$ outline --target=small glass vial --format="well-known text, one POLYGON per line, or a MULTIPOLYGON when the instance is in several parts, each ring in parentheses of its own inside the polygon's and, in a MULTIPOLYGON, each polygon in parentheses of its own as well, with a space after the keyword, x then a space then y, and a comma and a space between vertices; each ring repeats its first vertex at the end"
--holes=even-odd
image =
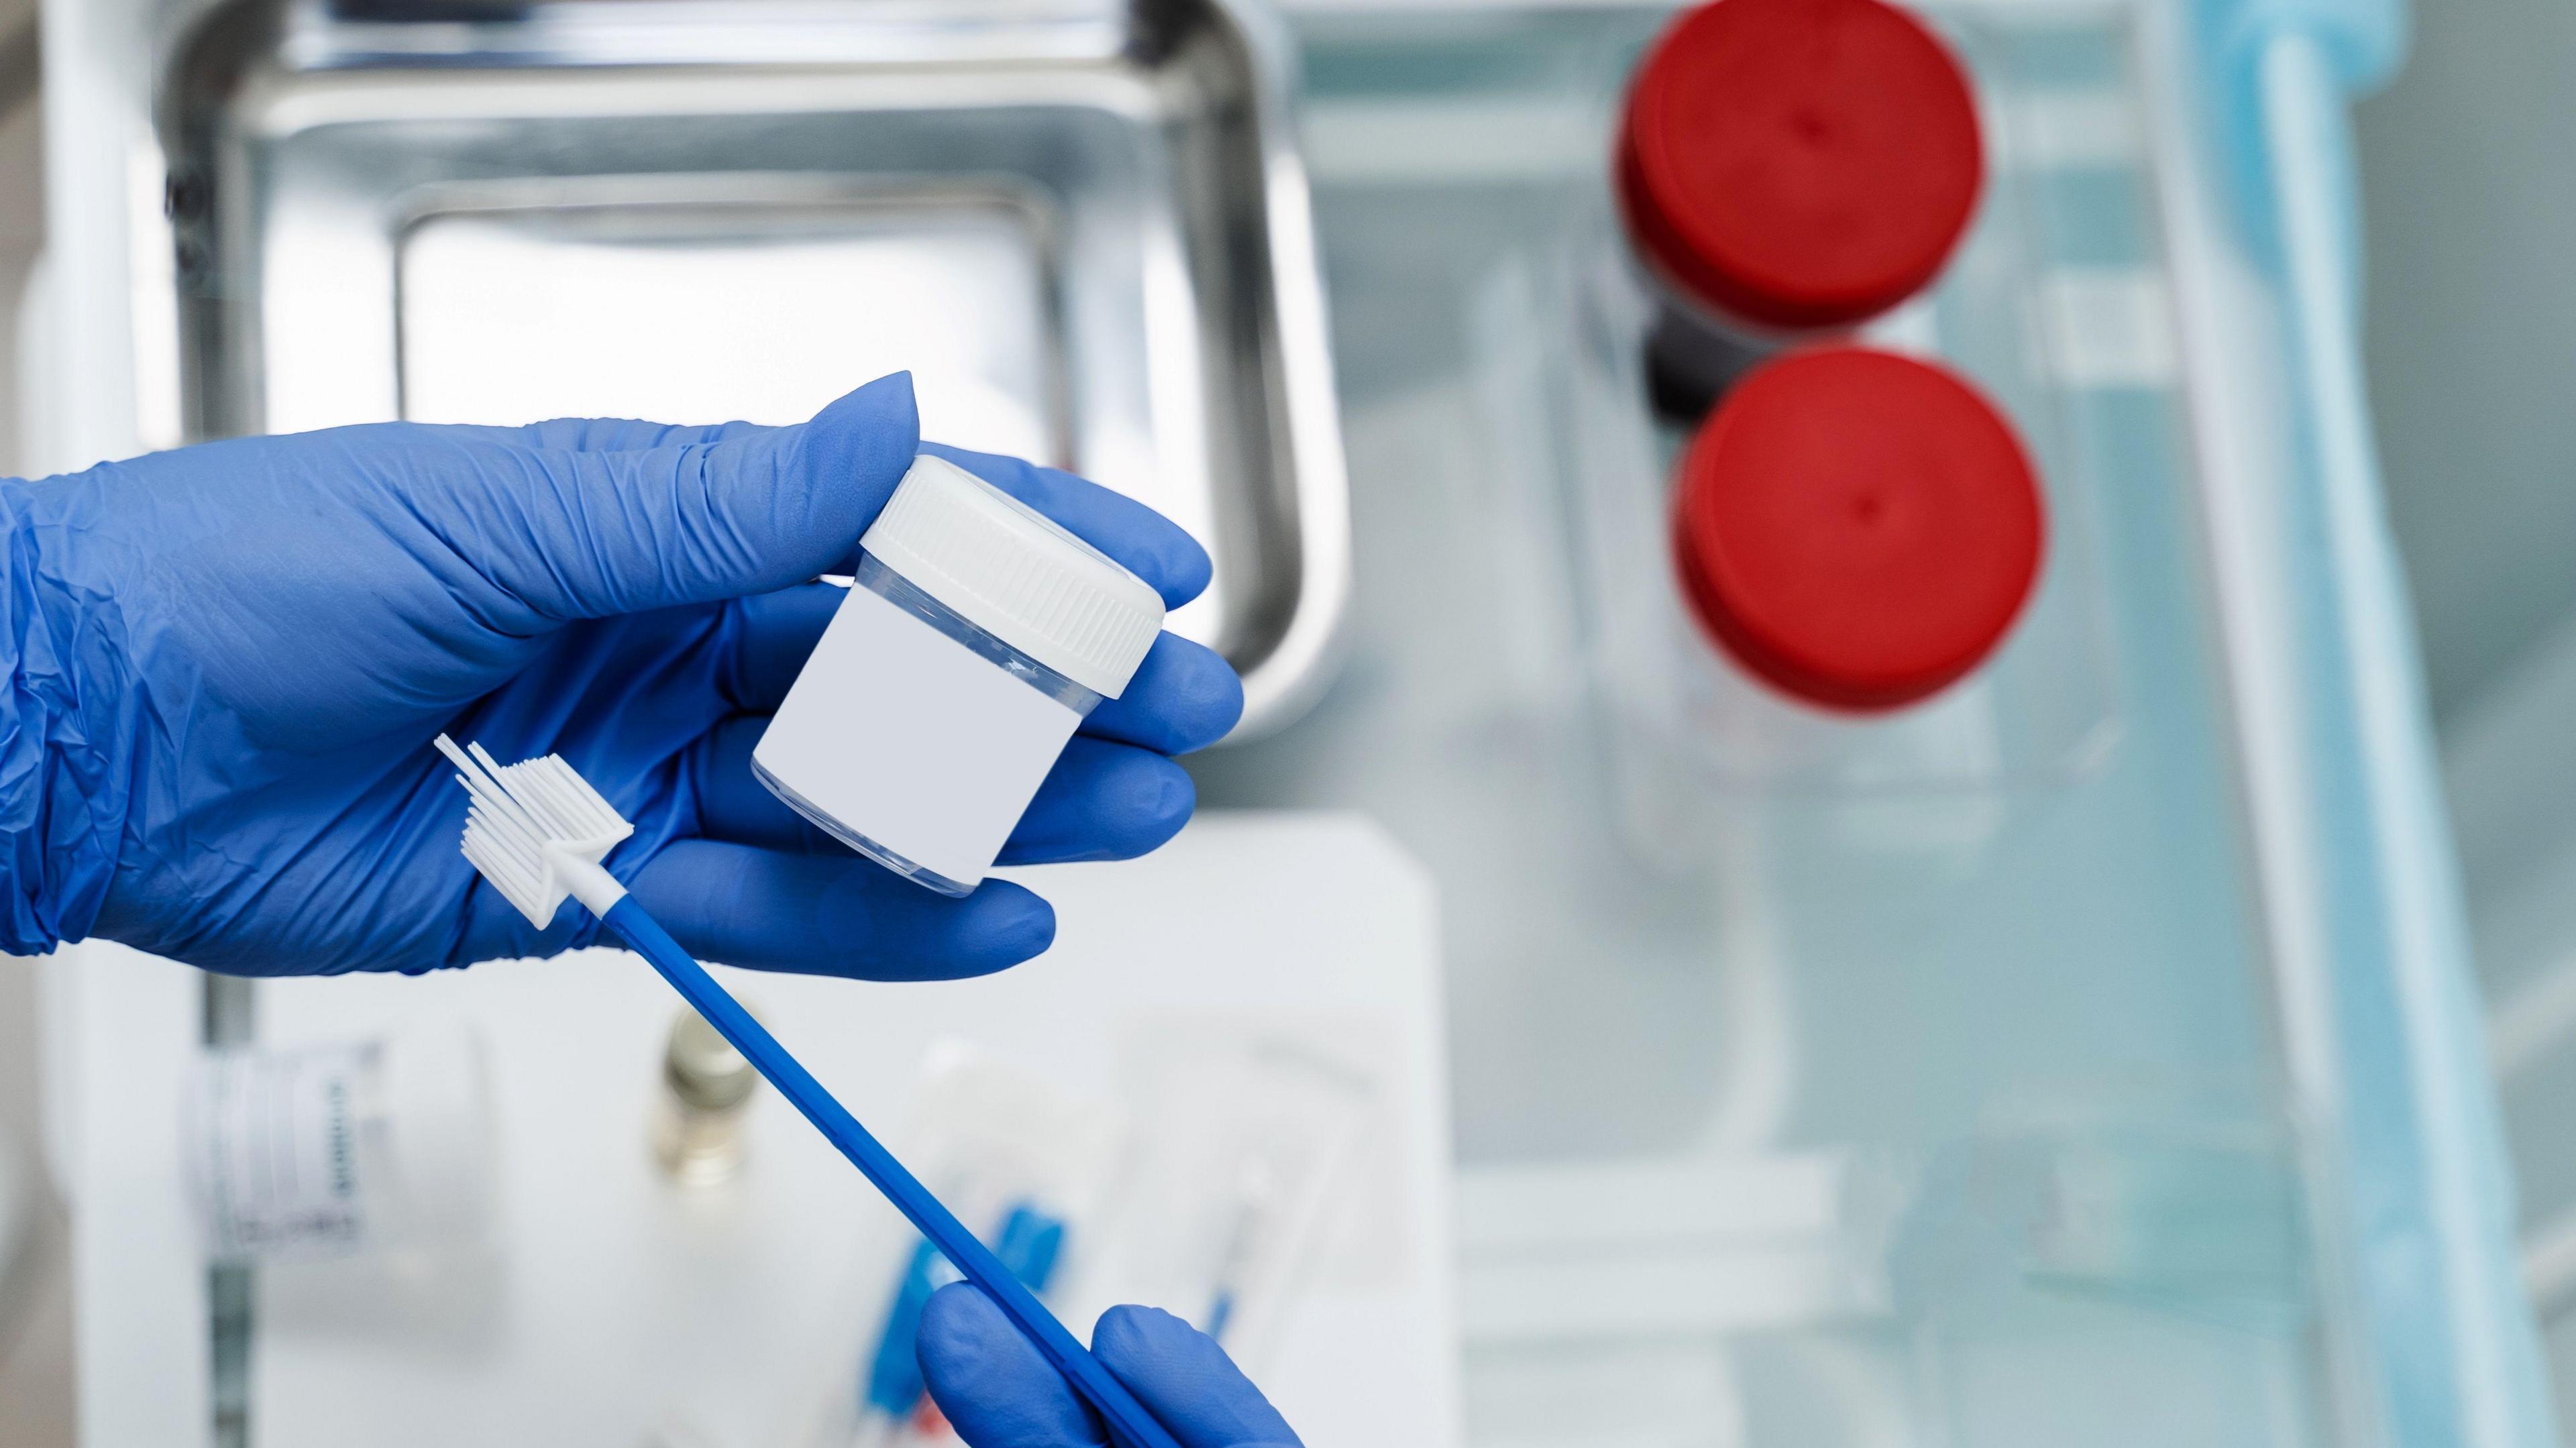
POLYGON ((1649 49, 1628 89, 1614 164, 1618 205, 1632 245, 1661 302, 1645 342, 1649 385, 1658 414, 1685 423, 1698 418, 1739 373, 1785 345, 1842 335, 1913 296, 1933 280, 1966 232, 1982 188, 1984 164, 1974 96, 1964 68, 1934 33, 1884 0, 1717 0, 1682 13, 1649 49))
POLYGON ((963 897, 978 885, 1078 725, 1103 699, 1120 696, 1162 627, 1164 605, 1153 587, 1026 504, 942 458, 919 457, 866 535, 853 585, 755 749, 752 767, 764 785, 808 820, 871 859, 939 893, 963 897))
POLYGON ((732 1178, 743 1158, 743 1123, 760 1078, 746 1058, 694 1009, 683 1009, 675 1019, 665 1050, 662 1075, 664 1096, 655 1126, 656 1159, 675 1180, 690 1187, 712 1185, 732 1178))

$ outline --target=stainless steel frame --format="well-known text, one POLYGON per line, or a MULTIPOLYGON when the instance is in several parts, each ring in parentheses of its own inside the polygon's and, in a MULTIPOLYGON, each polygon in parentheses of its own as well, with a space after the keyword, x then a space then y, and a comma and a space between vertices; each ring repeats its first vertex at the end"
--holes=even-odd
POLYGON ((171 55, 161 93, 179 281, 188 431, 206 437, 394 418, 513 421, 565 411, 721 410, 783 422, 880 369, 915 367, 934 436, 1043 454, 1152 503, 1193 530, 1215 557, 1214 586, 1173 625, 1223 651, 1246 675, 1248 736, 1287 723, 1322 687, 1350 585, 1346 488, 1305 177, 1290 143, 1288 53, 1266 12, 1227 0, 819 0, 802 3, 594 0, 400 6, 373 0, 235 0, 212 9, 171 55))

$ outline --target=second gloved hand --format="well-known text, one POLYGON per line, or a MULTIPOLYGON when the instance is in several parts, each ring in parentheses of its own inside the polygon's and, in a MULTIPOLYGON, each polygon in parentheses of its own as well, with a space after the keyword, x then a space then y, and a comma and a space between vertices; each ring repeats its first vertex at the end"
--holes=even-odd
MULTIPOLYGON (((955 1282, 931 1297, 920 1323, 917 1353, 932 1398, 969 1448, 1105 1448, 1111 1441, 1097 1416, 979 1288, 955 1282)), ((1287 1423, 1216 1342, 1168 1312, 1126 1305, 1104 1313, 1092 1336, 1092 1353, 1185 1448, 1300 1448, 1287 1423)))
MULTIPOLYGON (((256 974, 434 968, 585 944, 598 926, 575 911, 538 933, 456 857, 461 804, 428 740, 443 729, 512 758, 558 751, 637 825, 610 866, 692 952, 735 964, 899 979, 997 970, 1044 950, 1053 933, 1045 902, 1004 881, 951 901, 899 879, 810 828, 752 778, 748 753, 843 594, 815 576, 850 570, 857 542, 917 453, 910 380, 897 375, 848 395, 807 424, 781 428, 569 421, 509 429, 388 424, 205 445, 31 483, 0 483, 0 529, 10 546, 0 648, 15 650, 13 690, 0 704, 0 833, 8 842, 0 949, 26 953, 93 933, 217 970, 256 974)), ((1125 694, 1092 713, 1018 826, 1004 863, 1125 857, 1161 844, 1191 812, 1191 783, 1169 756, 1213 743, 1240 712, 1240 683, 1209 650, 1163 635, 1125 694)), ((1206 586, 1207 557, 1182 531, 1138 504, 1066 475, 1004 459, 949 453, 1132 568, 1177 606, 1206 586)))

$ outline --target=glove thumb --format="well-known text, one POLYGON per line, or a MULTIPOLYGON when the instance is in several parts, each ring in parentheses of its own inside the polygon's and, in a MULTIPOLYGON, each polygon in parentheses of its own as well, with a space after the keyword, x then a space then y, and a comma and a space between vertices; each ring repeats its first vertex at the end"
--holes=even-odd
POLYGON ((636 450, 522 449, 524 475, 497 481, 518 497, 501 499, 500 517, 515 517, 521 544, 486 566, 506 588, 540 614, 558 620, 618 615, 771 591, 847 567, 859 542, 914 459, 920 441, 910 374, 898 373, 874 381, 833 402, 809 422, 636 450))

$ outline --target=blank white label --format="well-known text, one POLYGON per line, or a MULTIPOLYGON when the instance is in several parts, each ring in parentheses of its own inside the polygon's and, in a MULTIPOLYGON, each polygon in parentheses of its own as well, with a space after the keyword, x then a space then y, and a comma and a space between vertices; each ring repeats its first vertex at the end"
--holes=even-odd
POLYGON ((209 1255, 218 1260, 337 1255, 361 1250, 371 1238, 366 1187, 359 1170, 359 1101, 369 1063, 367 1047, 331 1047, 276 1051, 229 1051, 213 1054, 199 1070, 193 1116, 196 1183, 209 1255))
POLYGON ((867 588, 853 587, 754 752, 763 769, 850 830, 931 871, 968 886, 981 881, 1082 716, 867 588))

